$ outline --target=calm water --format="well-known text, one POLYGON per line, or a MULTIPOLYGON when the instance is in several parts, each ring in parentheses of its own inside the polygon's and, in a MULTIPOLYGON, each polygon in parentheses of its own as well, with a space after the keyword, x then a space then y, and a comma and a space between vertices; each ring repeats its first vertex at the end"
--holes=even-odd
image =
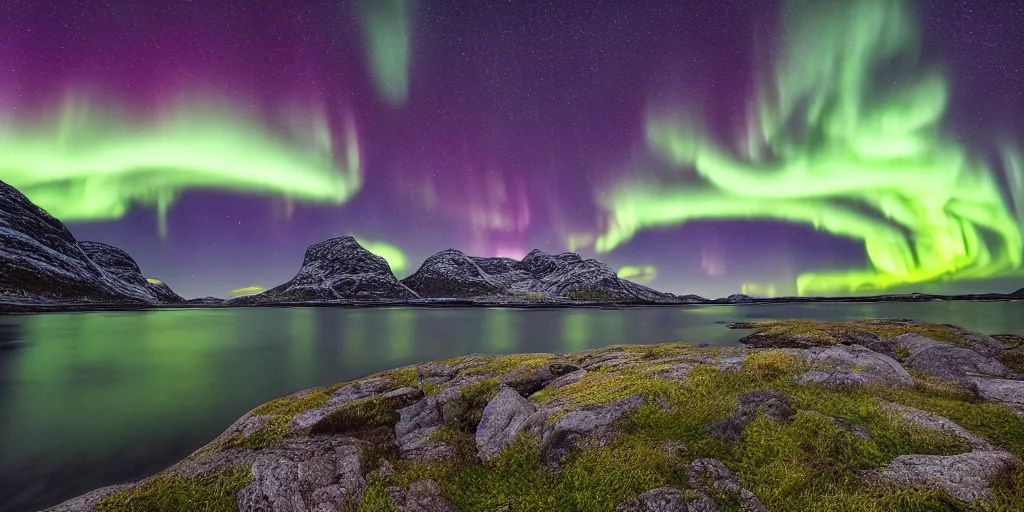
POLYGON ((697 306, 616 310, 386 309, 334 309, 328 308, 195 310, 51 314, 0 317, 0 511, 37 510, 98 487, 143 477, 161 470, 211 440, 243 413, 267 400, 302 389, 348 380, 389 368, 472 353, 573 352, 610 344, 679 341, 733 344, 743 332, 728 330, 723 323, 752 318, 810 318, 828 320, 884 317, 953 323, 984 332, 1024 334, 1024 303, 1019 302, 960 303, 760 305, 756 306, 697 306))

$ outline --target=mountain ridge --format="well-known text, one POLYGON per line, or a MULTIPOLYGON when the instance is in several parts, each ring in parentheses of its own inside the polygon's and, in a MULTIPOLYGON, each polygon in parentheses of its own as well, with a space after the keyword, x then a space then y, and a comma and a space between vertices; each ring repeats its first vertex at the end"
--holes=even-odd
POLYGON ((14 187, 0 180, 0 296, 9 301, 29 303, 98 303, 153 304, 185 301, 165 285, 157 286, 146 281, 137 264, 127 253, 113 246, 96 242, 79 242, 64 224, 36 205, 14 187))

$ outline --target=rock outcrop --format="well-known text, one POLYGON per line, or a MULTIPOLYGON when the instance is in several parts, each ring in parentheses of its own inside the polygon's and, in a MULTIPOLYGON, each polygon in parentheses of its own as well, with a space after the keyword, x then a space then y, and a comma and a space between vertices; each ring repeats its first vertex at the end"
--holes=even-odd
POLYGON ((584 260, 577 253, 548 254, 539 250, 533 250, 520 261, 507 258, 470 257, 458 250, 450 249, 429 257, 416 272, 401 281, 424 298, 488 298, 498 300, 516 300, 525 301, 546 298, 561 298, 622 303, 668 303, 681 302, 675 295, 658 292, 649 288, 617 277, 616 273, 607 265, 591 259, 584 260))
POLYGON ((709 424, 707 430, 712 436, 728 443, 736 442, 740 437, 745 427, 756 418, 759 414, 763 414, 770 419, 775 421, 786 422, 790 421, 796 412, 789 400, 785 395, 776 391, 756 391, 747 393, 740 397, 736 408, 732 415, 722 420, 709 424))
POLYGON ((515 390, 509 387, 502 387, 486 406, 483 411, 481 420, 475 434, 477 450, 480 456, 486 458, 492 458, 498 455, 513 442, 525 423, 536 411, 536 407, 523 397, 515 390))
POLYGON ((227 300, 226 305, 299 302, 378 301, 407 300, 417 298, 417 294, 398 281, 386 260, 366 250, 351 235, 322 241, 309 247, 306 251, 302 265, 296 276, 286 283, 258 294, 227 300))
POLYGON ((812 382, 833 387, 847 387, 860 384, 881 383, 898 387, 911 387, 914 383, 912 376, 892 357, 856 345, 850 346, 838 345, 825 348, 819 347, 811 348, 800 352, 814 368, 798 377, 798 382, 812 382))
POLYGON ((631 500, 617 506, 614 512, 717 512, 719 509, 713 500, 701 493, 687 492, 676 488, 663 487, 650 490, 631 500))
POLYGON ((32 203, 22 193, 0 181, 0 301, 73 304, 90 303, 125 304, 154 304, 182 302, 182 298, 165 286, 157 286, 148 282, 133 259, 121 250, 111 246, 95 242, 78 242, 62 223, 32 203))
MULTIPOLYGON (((276 510, 379 510, 424 511, 550 509, 614 509, 618 512, 807 510, 820 501, 846 511, 874 501, 900 509, 930 510, 940 502, 954 508, 1021 510, 1024 503, 1014 484, 1021 467, 1018 433, 1024 422, 1008 408, 1021 408, 1022 380, 955 374, 970 381, 977 397, 945 384, 916 385, 903 366, 940 344, 971 352, 998 351, 985 340, 950 339, 949 343, 900 336, 929 332, 944 338, 943 326, 884 323, 887 335, 839 337, 893 350, 898 359, 853 343, 802 348, 697 347, 678 343, 639 347, 617 346, 575 354, 473 355, 392 370, 344 384, 303 391, 271 401, 243 416, 210 444, 146 482, 103 488, 54 508, 62 512, 120 511, 176 502, 154 494, 187 488, 189 505, 202 510, 231 499, 241 512, 276 510)), ((829 339, 837 325, 827 325, 824 332, 800 331, 807 340, 829 339)), ((950 368, 963 369, 958 355, 950 368)))

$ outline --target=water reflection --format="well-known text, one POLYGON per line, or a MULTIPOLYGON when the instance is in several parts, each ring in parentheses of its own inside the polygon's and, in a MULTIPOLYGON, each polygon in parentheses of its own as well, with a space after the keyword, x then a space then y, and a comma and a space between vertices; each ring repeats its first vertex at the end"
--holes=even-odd
POLYGON ((388 309, 273 308, 57 314, 0 317, 0 479, 0 511, 35 510, 98 487, 137 478, 159 471, 215 437, 236 418, 259 403, 298 390, 348 380, 392 367, 472 353, 574 352, 611 344, 686 341, 719 344, 734 343, 741 333, 727 329, 721 324, 751 318, 810 318, 833 320, 884 316, 953 323, 990 333, 1024 333, 1024 306, 1017 302, 991 303, 828 304, 749 306, 705 306, 616 310, 388 309))

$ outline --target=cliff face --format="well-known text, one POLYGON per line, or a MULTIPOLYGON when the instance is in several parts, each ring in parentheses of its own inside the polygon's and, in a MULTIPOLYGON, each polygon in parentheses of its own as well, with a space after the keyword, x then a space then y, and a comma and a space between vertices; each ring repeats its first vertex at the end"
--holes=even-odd
POLYGON ((307 250, 300 270, 290 281, 260 294, 228 300, 228 304, 246 304, 297 301, 393 300, 418 298, 417 294, 397 280, 385 259, 366 251, 351 235, 327 240, 310 246, 307 250))
POLYGON ((107 245, 90 242, 79 243, 62 223, 31 202, 22 193, 0 181, 0 295, 17 301, 36 302, 108 302, 143 303, 181 301, 179 297, 168 289, 158 291, 147 285, 134 261, 121 250, 107 245), (145 283, 140 285, 135 275, 145 283))
POLYGON ((593 259, 585 260, 575 253, 549 254, 535 249, 520 261, 507 258, 485 258, 468 256, 457 250, 449 249, 428 258, 417 272, 401 281, 424 298, 485 298, 518 297, 537 294, 552 297, 634 303, 639 302, 677 302, 676 297, 618 278, 610 267, 593 259))

